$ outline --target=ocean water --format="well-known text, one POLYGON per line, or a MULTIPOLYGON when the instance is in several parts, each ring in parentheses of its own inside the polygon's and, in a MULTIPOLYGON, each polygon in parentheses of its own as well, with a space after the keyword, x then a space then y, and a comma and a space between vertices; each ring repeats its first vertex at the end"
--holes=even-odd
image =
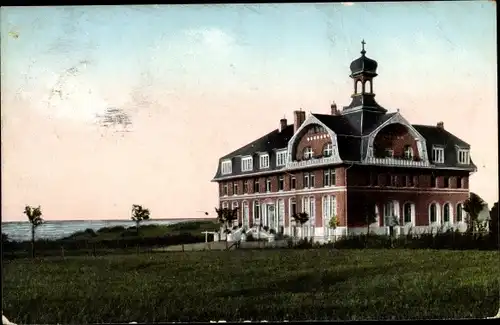
MULTIPOLYGON (((38 239, 59 239, 70 235, 78 231, 83 231, 88 228, 92 229, 96 231, 102 228, 107 227, 122 226, 128 228, 136 225, 132 220, 76 220, 74 221, 46 221, 36 229, 35 238, 38 239)), ((2 222, 1 232, 7 235, 10 240, 19 241, 31 240, 31 223, 27 222, 2 222)), ((154 219, 141 222, 141 225, 166 225, 189 221, 193 221, 193 219, 154 219)))

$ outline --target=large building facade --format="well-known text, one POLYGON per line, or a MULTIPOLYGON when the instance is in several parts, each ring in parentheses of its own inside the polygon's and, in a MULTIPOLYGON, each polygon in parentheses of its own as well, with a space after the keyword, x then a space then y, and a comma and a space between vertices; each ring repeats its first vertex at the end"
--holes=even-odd
POLYGON ((419 232, 443 227, 465 229, 465 214, 462 203, 469 197, 469 175, 477 169, 470 159, 470 145, 446 130, 442 121, 433 126, 410 124, 399 111, 389 112, 375 101, 373 81, 376 76, 377 62, 367 57, 363 46, 360 57, 351 63, 350 68, 354 87, 350 105, 340 110, 332 103, 330 114, 311 114, 307 116, 303 110, 294 111, 293 124, 288 124, 286 119, 279 120, 279 128, 221 158, 213 181, 218 182, 220 206, 224 208, 238 208, 239 223, 247 227, 261 225, 286 234, 297 234, 297 228, 292 217, 293 213, 306 211, 310 219, 298 229, 300 236, 314 237, 317 241, 328 240, 333 235, 366 233, 368 227, 362 203, 368 199, 375 203, 376 220, 369 227, 374 233, 387 234, 391 225, 398 233, 419 232), (338 221, 338 227, 331 229, 328 224, 334 215, 338 221))

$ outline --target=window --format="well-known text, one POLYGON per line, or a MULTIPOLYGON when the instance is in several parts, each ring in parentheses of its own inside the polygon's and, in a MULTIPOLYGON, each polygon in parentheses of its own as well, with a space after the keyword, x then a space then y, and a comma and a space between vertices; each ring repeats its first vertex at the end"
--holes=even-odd
POLYGON ((413 176, 413 183, 414 185, 412 186, 418 187, 418 181, 419 177, 417 176, 413 176))
POLYGON ((456 221, 458 222, 462 222, 463 220, 462 221, 463 208, 461 203, 458 203, 457 206, 456 217, 456 221))
POLYGON ((305 160, 307 160, 312 158, 313 154, 312 148, 311 147, 307 147, 304 149, 303 156, 305 160))
POLYGON ((238 184, 239 183, 235 182, 233 184, 233 195, 237 195, 238 193, 238 184))
POLYGON ((404 158, 410 160, 414 159, 413 158, 413 150, 411 146, 407 145, 406 147, 405 145, 404 152, 404 158))
POLYGON ((378 184, 377 175, 375 173, 371 172, 370 171, 369 180, 369 185, 372 186, 377 186, 378 184))
POLYGON ((395 215, 395 206, 393 201, 389 201, 384 204, 384 222, 386 226, 390 225, 391 220, 395 215))
POLYGON ((304 173, 303 178, 303 188, 309 188, 310 186, 310 184, 309 173, 304 173))
POLYGON ((444 148, 434 147, 432 149, 432 158, 433 162, 438 163, 444 163, 444 148))
POLYGON ((323 156, 326 157, 330 157, 332 155, 333 151, 332 147, 332 143, 328 143, 324 146, 323 151, 323 156))
POLYGON ((406 176, 406 187, 412 187, 414 186, 413 177, 414 176, 406 176))
POLYGON ((450 221, 450 205, 449 203, 445 203, 443 207, 443 222, 447 223, 448 222, 450 221))
POLYGON ((284 178, 285 177, 281 176, 280 175, 278 183, 278 187, 279 191, 283 191, 284 189, 284 178))
POLYGON ((264 154, 260 155, 260 169, 269 168, 269 155, 267 154, 264 154))
POLYGON ((458 152, 458 163, 461 164, 469 164, 470 162, 469 150, 463 149, 459 149, 458 152))
POLYGON ((276 155, 276 165, 278 166, 282 166, 286 165, 287 159, 287 151, 285 150, 281 151, 278 151, 276 155))
POLYGON ((266 181, 266 190, 267 192, 271 192, 271 178, 267 178, 266 181))
POLYGON ((410 203, 405 203, 403 208, 404 212, 404 224, 411 223, 412 221, 412 204, 410 203))
POLYGON ((254 193, 259 193, 260 191, 260 185, 258 180, 257 179, 254 183, 254 193))
POLYGON ((254 201, 253 212, 253 214, 254 220, 259 219, 260 213, 260 206, 259 201, 254 201))
POLYGON ((226 161, 222 161, 221 166, 221 173, 224 174, 228 174, 232 173, 232 164, 231 160, 224 160, 226 161))
POLYGON ((229 207, 229 203, 227 202, 223 202, 222 205, 223 210, 224 209, 228 209, 229 207))
POLYGON ((227 183, 223 185, 223 194, 224 196, 228 195, 228 185, 227 183))
POLYGON ((243 183, 243 194, 247 194, 248 192, 248 187, 249 189, 248 185, 249 181, 247 180, 246 179, 243 183))
POLYGON ((394 187, 397 186, 398 186, 398 179, 396 175, 390 175, 390 185, 394 187))
POLYGON ((296 180, 295 176, 291 176, 290 179, 290 188, 294 190, 295 188, 296 190, 296 180))
POLYGON ((326 170, 324 171, 323 186, 326 187, 331 185, 330 176, 330 170, 326 170))
POLYGON ((236 218, 233 222, 233 224, 237 225, 239 221, 239 213, 238 202, 233 202, 232 205, 232 209, 235 210, 236 210, 236 218))
POLYGON ((459 176, 458 178, 457 176, 457 187, 459 188, 463 188, 464 186, 463 182, 463 178, 459 176))
POLYGON ((241 161, 241 169, 243 172, 248 171, 252 171, 253 167, 253 161, 252 157, 243 157, 241 161))
POLYGON ((433 175, 431 175, 431 187, 436 187, 437 185, 436 177, 433 175))
POLYGON ((315 186, 315 175, 314 173, 310 173, 310 187, 314 188, 315 186))
POLYGON ((290 215, 292 216, 296 214, 297 212, 296 203, 295 199, 291 198, 293 199, 290 199, 290 215))
POLYGON ((389 148, 385 149, 385 156, 388 157, 393 158, 394 156, 394 150, 389 148))
POLYGON ((450 184, 449 177, 443 177, 443 181, 444 185, 445 188, 449 188, 450 186, 450 184))
POLYGON ((429 208, 429 213, 430 223, 435 223, 437 221, 437 217, 436 204, 434 203, 432 203, 429 208))

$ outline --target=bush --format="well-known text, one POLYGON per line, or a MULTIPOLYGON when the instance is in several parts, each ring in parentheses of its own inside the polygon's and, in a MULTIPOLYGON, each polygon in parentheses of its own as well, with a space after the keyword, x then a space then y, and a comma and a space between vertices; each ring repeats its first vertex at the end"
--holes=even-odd
POLYGON ((255 239, 252 234, 253 233, 248 233, 246 236, 246 241, 250 242, 255 241, 255 239))
POLYGON ((263 226, 263 230, 267 232, 268 230, 269 232, 269 227, 267 226, 263 226))
POLYGON ((126 228, 122 226, 115 226, 113 227, 108 227, 102 228, 98 230, 97 229, 97 233, 120 233, 124 231, 125 231, 126 228))
POLYGON ((270 234, 276 234, 276 230, 274 229, 270 229, 269 233, 270 231, 270 234))

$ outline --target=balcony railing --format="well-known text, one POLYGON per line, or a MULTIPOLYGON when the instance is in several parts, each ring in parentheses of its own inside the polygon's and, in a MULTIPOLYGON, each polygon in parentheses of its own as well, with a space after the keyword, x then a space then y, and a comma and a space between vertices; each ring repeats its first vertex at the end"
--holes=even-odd
POLYGON ((289 169, 304 168, 310 166, 314 166, 330 164, 338 163, 341 161, 338 161, 335 157, 331 156, 332 157, 326 157, 307 159, 309 160, 296 161, 292 161, 287 163, 286 167, 289 169))
POLYGON ((424 161, 416 161, 407 159, 397 158, 392 158, 390 157, 386 158, 382 158, 368 157, 370 158, 366 158, 363 162, 367 164, 382 165, 396 166, 407 167, 427 167, 431 165, 428 162, 424 161))

